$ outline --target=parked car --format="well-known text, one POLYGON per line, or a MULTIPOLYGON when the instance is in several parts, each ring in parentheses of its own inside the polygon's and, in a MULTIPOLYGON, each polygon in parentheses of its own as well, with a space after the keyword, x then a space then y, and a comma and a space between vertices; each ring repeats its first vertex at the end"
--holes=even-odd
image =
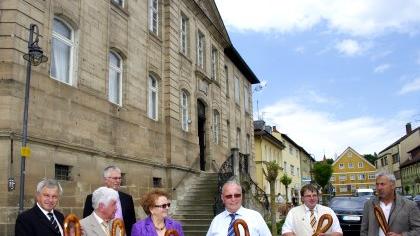
POLYGON ((413 199, 417 204, 417 205, 420 210, 420 195, 416 195, 413 199))
POLYGON ((370 189, 357 189, 355 193, 356 196, 374 196, 374 190, 370 189))
POLYGON ((332 198, 328 206, 334 211, 338 218, 344 235, 360 235, 360 231, 363 213, 364 204, 369 198, 365 196, 361 197, 336 197, 332 198))

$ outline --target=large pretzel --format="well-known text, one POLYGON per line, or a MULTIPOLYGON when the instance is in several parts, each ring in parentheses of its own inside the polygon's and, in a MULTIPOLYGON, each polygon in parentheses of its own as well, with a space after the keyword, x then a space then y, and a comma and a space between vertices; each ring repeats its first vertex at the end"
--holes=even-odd
POLYGON ((245 236, 250 236, 250 235, 247 223, 244 220, 240 219, 236 219, 233 224, 233 227, 235 236, 240 236, 239 225, 239 223, 243 227, 245 232, 245 236))
POLYGON ((384 233, 386 235, 389 231, 389 226, 386 220, 386 218, 381 208, 378 206, 374 204, 373 203, 375 217, 380 227, 384 233))
POLYGON ((112 236, 116 236, 116 231, 118 227, 120 229, 120 233, 119 236, 125 236, 125 229, 123 220, 122 220, 118 218, 114 220, 112 224, 111 235, 112 236))
POLYGON ((74 224, 75 232, 75 236, 80 236, 81 234, 81 226, 79 220, 79 218, 74 214, 71 213, 65 217, 64 222, 64 236, 70 236, 71 223, 74 224))
POLYGON ((319 234, 327 232, 328 230, 331 226, 333 222, 333 219, 331 215, 327 214, 323 214, 319 219, 318 222, 317 227, 314 234, 311 236, 318 236, 319 234), (327 220, 327 224, 323 226, 325 220, 327 220))
POLYGON ((168 231, 167 229, 164 235, 165 236, 172 236, 170 235, 175 236, 179 236, 179 233, 174 229, 169 229, 168 231))

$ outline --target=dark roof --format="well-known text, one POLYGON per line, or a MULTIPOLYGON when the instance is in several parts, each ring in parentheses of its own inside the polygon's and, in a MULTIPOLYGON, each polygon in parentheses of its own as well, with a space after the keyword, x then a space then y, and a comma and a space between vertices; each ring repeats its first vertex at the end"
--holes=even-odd
POLYGON ((251 84, 256 84, 260 83, 260 82, 256 76, 234 47, 232 44, 224 49, 224 51, 227 56, 235 65, 241 72, 251 84))
POLYGON ((414 133, 418 130, 420 130, 420 127, 417 127, 417 128, 413 130, 409 133, 400 138, 396 141, 378 153, 381 153, 391 148, 397 144, 398 144, 410 135, 414 133))
POLYGON ((420 152, 418 150, 420 149, 420 145, 418 145, 418 146, 410 151, 408 152, 414 152, 412 151, 417 150, 417 155, 401 164, 400 167, 401 168, 412 165, 413 164, 420 162, 420 152))
POLYGON ((259 129, 255 129, 254 132, 254 136, 262 136, 266 137, 269 141, 275 145, 276 145, 280 146, 280 150, 281 149, 285 148, 285 145, 279 140, 274 136, 265 130, 263 129, 264 130, 259 129))

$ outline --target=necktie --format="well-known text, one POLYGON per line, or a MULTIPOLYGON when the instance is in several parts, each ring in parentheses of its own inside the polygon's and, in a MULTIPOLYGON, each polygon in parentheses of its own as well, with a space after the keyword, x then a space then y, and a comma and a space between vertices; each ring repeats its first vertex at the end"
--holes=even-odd
POLYGON ((57 222, 54 217, 53 213, 49 212, 51 213, 47 213, 49 217, 50 222, 52 225, 56 233, 60 234, 61 235, 57 222))
POLYGON ((235 213, 229 214, 230 218, 231 216, 231 221, 229 225, 228 232, 227 236, 233 236, 234 234, 233 224, 235 219, 235 215, 238 215, 235 213))
POLYGON ((311 209, 310 212, 310 222, 311 226, 315 233, 316 227, 316 223, 317 221, 314 213, 314 209, 311 209))

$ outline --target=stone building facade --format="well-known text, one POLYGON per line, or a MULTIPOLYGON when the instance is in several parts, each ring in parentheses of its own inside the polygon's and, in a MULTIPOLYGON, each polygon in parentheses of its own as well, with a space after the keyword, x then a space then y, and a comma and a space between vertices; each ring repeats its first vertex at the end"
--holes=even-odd
POLYGON ((175 198, 179 194, 176 190, 188 176, 204 171, 215 171, 224 161, 232 148, 239 148, 239 152, 251 154, 250 169, 254 172, 253 161, 252 84, 260 82, 232 45, 214 1, 202 0, 77 0, 73 1, 51 0, 2 0, 0 4, 0 115, 0 188, 3 193, 0 197, 0 235, 12 235, 18 207, 20 166, 20 156, 26 63, 22 57, 27 51, 28 29, 31 22, 39 27, 39 45, 48 57, 48 62, 32 68, 29 104, 28 135, 31 156, 27 158, 24 204, 27 209, 34 204, 35 184, 44 177, 58 177, 65 189, 60 204, 60 209, 66 213, 74 212, 80 216, 85 197, 101 184, 101 172, 107 165, 118 165, 123 171, 123 190, 132 194, 136 202, 137 214, 141 215, 137 200, 144 192, 155 186, 168 189, 175 198), (8 189, 8 179, 16 181, 16 190, 8 189))

